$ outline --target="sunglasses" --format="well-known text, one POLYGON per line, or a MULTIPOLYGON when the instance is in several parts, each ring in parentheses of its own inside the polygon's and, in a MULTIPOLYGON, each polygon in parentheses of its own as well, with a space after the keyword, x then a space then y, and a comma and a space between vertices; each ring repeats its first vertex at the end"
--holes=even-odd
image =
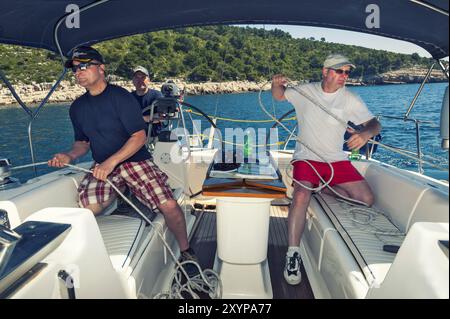
POLYGON ((335 69, 331 68, 331 70, 334 70, 337 74, 341 75, 342 74, 349 75, 351 74, 351 70, 349 70, 335 69))
POLYGON ((73 65, 71 68, 72 72, 75 73, 78 71, 76 70, 80 70, 82 71, 87 70, 88 67, 92 65, 102 65, 99 63, 92 62, 88 62, 86 63, 81 63, 77 65, 73 65))

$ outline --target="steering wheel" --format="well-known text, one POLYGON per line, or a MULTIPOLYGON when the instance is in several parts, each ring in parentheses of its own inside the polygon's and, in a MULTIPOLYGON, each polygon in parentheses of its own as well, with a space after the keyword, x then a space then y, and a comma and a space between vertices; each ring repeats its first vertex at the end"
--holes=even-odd
MULTIPOLYGON (((276 122, 272 125, 271 129, 275 128, 280 124, 278 123, 284 120, 284 119, 290 115, 295 112, 295 109, 291 109, 291 110, 282 115, 280 118, 278 118, 276 122)), ((267 146, 269 142, 270 134, 266 136, 266 140, 265 147, 267 150, 267 146)))

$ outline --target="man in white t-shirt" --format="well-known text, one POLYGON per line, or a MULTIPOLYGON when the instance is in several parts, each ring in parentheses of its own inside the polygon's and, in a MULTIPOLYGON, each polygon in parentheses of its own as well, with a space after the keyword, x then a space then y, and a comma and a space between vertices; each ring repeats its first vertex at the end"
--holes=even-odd
MULTIPOLYGON (((320 182, 319 173, 326 182, 330 179, 331 170, 329 163, 334 167, 334 173, 333 178, 329 184, 337 192, 345 196, 364 202, 369 206, 373 205, 374 197, 368 184, 351 163, 342 148, 346 130, 353 134, 346 142, 349 149, 361 149, 370 139, 381 131, 381 125, 368 109, 364 103, 357 95, 345 88, 346 81, 354 65, 344 56, 340 54, 331 54, 325 59, 322 71, 322 82, 301 85, 294 88, 286 88, 287 78, 283 75, 274 75, 272 83, 272 95, 277 100, 288 100, 295 108, 298 121, 299 136, 301 143, 297 142, 296 149, 293 157, 294 167, 293 177, 302 184, 311 188, 319 186, 320 182), (357 132, 346 128, 344 124, 350 121, 357 125, 363 125, 362 129, 357 132), (335 115, 335 118, 316 105, 324 106, 327 111, 335 115), (316 169, 316 174, 306 160, 316 169)), ((288 247, 284 277, 289 284, 295 285, 301 282, 299 245, 305 226, 307 208, 309 204, 312 191, 294 183, 294 189, 293 198, 288 217, 288 247)), ((332 194, 326 187, 323 191, 332 194)))

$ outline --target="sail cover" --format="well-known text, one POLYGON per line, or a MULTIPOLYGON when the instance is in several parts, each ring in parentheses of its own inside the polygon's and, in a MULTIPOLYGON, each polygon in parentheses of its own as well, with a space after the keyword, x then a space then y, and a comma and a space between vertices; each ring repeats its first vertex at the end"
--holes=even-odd
POLYGON ((383 36, 410 42, 422 47, 435 58, 442 58, 448 56, 448 37, 449 25, 448 14, 449 0, 443 0, 254 0, 126 0, 95 1, 59 0, 2 0, 0 4, 0 43, 14 44, 47 49, 58 53, 58 45, 66 57, 75 46, 82 44, 92 44, 106 40, 134 34, 166 29, 191 26, 226 24, 283 24, 322 27, 347 30, 383 36), (88 9, 82 9, 94 2, 98 4, 88 9))

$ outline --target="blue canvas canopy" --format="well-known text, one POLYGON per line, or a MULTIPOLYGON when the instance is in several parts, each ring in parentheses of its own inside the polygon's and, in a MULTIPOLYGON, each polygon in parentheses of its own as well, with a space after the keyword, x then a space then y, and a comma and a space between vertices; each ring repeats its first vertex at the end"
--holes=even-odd
POLYGON ((67 56, 74 47, 81 44, 92 44, 102 41, 123 36, 152 31, 180 27, 219 24, 286 24, 333 28, 367 33, 407 41, 423 48, 435 58, 442 58, 448 56, 448 37, 449 25, 448 14, 449 0, 443 0, 265 0, 173 0, 169 1, 151 0, 104 1, 72 0, 1 0, 0 5, 0 42, 47 49, 58 53, 58 45, 55 38, 59 40, 62 53, 67 56), (80 8, 86 7, 94 2, 101 3, 80 13, 80 22, 79 27, 68 26, 64 17, 71 12, 69 5, 76 5, 80 8), (368 28, 365 21, 370 14, 370 10, 366 11, 369 5, 377 5, 380 11, 380 28, 368 28))

